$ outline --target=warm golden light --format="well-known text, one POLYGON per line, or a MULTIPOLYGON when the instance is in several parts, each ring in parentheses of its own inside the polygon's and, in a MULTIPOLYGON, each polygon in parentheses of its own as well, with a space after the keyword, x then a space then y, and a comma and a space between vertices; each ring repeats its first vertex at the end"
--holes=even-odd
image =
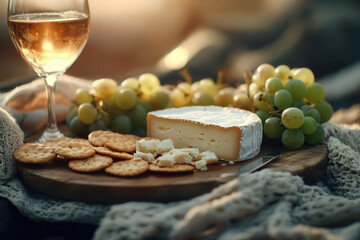
POLYGON ((43 43, 42 48, 44 51, 52 51, 53 50, 53 46, 51 42, 49 42, 47 41, 43 43))
POLYGON ((174 69, 172 70, 183 68, 189 59, 189 53, 186 49, 182 47, 178 47, 165 56, 163 60, 164 62, 165 67, 166 67, 169 69, 174 69))

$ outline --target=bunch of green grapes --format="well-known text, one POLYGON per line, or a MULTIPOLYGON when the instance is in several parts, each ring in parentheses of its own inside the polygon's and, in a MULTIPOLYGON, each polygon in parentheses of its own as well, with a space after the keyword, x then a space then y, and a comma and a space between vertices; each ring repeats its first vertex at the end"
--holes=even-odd
POLYGON ((161 87, 160 81, 156 75, 149 73, 145 73, 136 78, 129 78, 125 80, 118 85, 116 81, 112 79, 106 78, 99 79, 94 81, 90 90, 86 89, 77 89, 74 103, 71 105, 67 116, 66 123, 71 132, 78 137, 85 137, 91 132, 97 130, 111 130, 111 131, 125 134, 130 133, 142 136, 146 136, 146 117, 148 112, 157 109, 163 108, 171 102, 168 94, 161 87))
POLYGON ((256 70, 252 78, 251 84, 248 88, 249 94, 248 100, 253 104, 254 110, 263 122, 264 134, 267 138, 281 140, 282 144, 289 149, 298 149, 306 143, 311 145, 321 143, 324 138, 324 129, 322 125, 330 119, 333 113, 333 109, 331 105, 324 100, 325 92, 323 86, 315 81, 314 73, 309 68, 303 68, 291 69, 285 65, 281 65, 275 68, 269 64, 262 64, 256 70))

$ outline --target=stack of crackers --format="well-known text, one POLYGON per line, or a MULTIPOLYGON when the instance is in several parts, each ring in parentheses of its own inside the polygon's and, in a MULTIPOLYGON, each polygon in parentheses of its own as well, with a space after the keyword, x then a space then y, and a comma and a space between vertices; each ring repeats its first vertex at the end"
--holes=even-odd
POLYGON ((114 176, 125 177, 131 177, 140 175, 148 171, 172 173, 193 172, 194 167, 189 165, 178 165, 171 167, 159 167, 154 164, 138 158, 134 158, 134 154, 136 150, 136 142, 144 138, 128 134, 121 134, 108 131, 102 131, 98 130, 89 134, 88 139, 62 137, 62 138, 51 139, 43 143, 26 143, 18 147, 14 152, 14 158, 18 161, 23 163, 40 164, 57 160, 66 162, 69 168, 74 171, 82 173, 90 173, 99 171, 103 171, 114 176))

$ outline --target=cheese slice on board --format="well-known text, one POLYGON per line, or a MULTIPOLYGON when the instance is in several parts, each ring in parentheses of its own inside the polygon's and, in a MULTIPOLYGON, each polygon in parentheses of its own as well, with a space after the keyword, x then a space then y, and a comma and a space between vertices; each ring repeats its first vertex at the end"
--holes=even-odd
POLYGON ((176 148, 198 148, 200 152, 207 151, 213 151, 219 159, 230 161, 241 161, 255 157, 260 151, 262 139, 262 123, 259 117, 255 114, 251 112, 235 108, 230 108, 214 106, 188 106, 190 107, 173 108, 149 112, 147 116, 147 133, 149 137, 164 139, 170 138, 173 142, 176 148))

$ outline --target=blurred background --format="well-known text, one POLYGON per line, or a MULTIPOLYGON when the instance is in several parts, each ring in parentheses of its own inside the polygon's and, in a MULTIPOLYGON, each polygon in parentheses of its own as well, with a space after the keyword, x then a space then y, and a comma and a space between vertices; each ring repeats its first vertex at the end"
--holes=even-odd
MULTIPOLYGON (((159 75, 162 83, 175 83, 181 78, 178 72, 186 66, 195 80, 205 77, 216 77, 217 71, 224 71, 224 81, 235 86, 243 81, 243 71, 252 71, 260 64, 266 62, 275 65, 285 64, 291 67, 307 67, 313 70, 316 78, 330 84, 327 93, 328 100, 340 102, 334 108, 360 102, 360 2, 356 0, 256 0, 249 1, 243 0, 174 0, 170 1, 162 0, 145 1, 141 0, 89 0, 91 15, 91 30, 90 37, 81 55, 67 72, 67 74, 91 80, 108 76, 118 81, 145 72, 152 72, 159 75), (335 98, 330 97, 335 94, 338 86, 348 85, 347 90, 335 98)), ((0 0, 0 89, 7 89, 35 78, 35 74, 24 62, 16 51, 9 37, 6 16, 7 0, 0 0)))

